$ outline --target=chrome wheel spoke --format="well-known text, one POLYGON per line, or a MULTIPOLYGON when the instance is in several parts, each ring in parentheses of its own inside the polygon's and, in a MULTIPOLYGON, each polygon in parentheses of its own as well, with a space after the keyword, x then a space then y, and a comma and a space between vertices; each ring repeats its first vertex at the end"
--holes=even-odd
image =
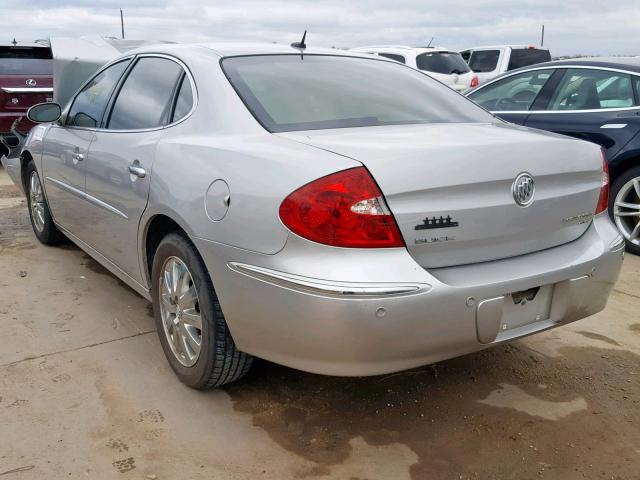
POLYGON ((185 263, 177 257, 170 257, 165 261, 160 279, 159 297, 160 311, 165 335, 174 356, 181 364, 187 367, 193 366, 198 361, 202 343, 202 318, 198 308, 199 304, 197 292, 193 279, 185 263))
POLYGON ((618 228, 627 241, 640 245, 640 178, 633 178, 623 185, 617 193, 614 204, 614 219, 618 228))
POLYGON ((202 321, 200 313, 196 312, 195 308, 190 309, 186 309, 182 311, 181 317, 183 322, 187 325, 197 329, 202 330, 202 321))
POLYGON ((185 310, 189 308, 195 307, 197 300, 197 296, 194 285, 190 285, 184 290, 178 294, 178 304, 185 310))
POLYGON ((39 178, 36 172, 32 172, 29 182, 29 203, 31 216, 33 223, 33 225, 37 232, 43 232, 45 225, 45 215, 44 198, 39 178))

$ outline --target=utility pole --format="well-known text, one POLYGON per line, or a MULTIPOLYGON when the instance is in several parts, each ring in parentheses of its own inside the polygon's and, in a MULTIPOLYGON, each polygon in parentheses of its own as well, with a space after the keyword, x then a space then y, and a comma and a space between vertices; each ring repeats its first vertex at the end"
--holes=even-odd
POLYGON ((121 34, 123 40, 125 37, 124 28, 123 11, 124 10, 120 9, 121 28, 121 34))
POLYGON ((541 38, 541 45, 539 46, 543 47, 544 46, 544 42, 545 28, 544 24, 542 25, 541 38))

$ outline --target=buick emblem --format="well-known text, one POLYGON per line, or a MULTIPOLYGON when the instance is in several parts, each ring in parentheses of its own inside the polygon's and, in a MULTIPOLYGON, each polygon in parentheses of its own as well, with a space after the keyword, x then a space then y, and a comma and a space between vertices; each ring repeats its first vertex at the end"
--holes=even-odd
POLYGON ((516 204, 522 207, 527 207, 533 202, 535 193, 535 183, 531 175, 527 173, 521 173, 516 178, 512 186, 512 193, 516 204))
POLYGON ((36 80, 32 79, 27 79, 25 83, 27 86, 31 87, 35 87, 37 84, 36 80))

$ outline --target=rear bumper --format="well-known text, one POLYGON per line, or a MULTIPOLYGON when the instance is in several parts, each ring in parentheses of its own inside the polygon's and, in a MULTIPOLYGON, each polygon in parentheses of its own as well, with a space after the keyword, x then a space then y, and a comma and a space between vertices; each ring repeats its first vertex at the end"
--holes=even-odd
POLYGON ((210 271, 230 329, 239 348, 253 355, 309 372, 350 376, 383 374, 427 364, 464 354, 574 321, 601 311, 619 274, 624 254, 624 243, 607 216, 599 216, 581 238, 569 244, 544 251, 498 261, 426 271, 417 264, 404 249, 361 251, 320 246, 292 236, 283 250, 276 255, 259 255, 199 239, 194 240, 210 271), (528 321, 511 322, 510 317, 519 315, 509 294, 541 286, 548 295, 547 310, 528 321))

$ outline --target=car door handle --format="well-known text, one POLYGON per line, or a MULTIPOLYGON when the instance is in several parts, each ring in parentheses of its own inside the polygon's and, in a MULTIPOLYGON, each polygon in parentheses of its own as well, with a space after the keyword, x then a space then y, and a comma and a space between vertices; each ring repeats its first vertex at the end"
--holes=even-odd
POLYGON ((146 176, 146 172, 144 168, 140 167, 139 164, 135 163, 128 167, 129 172, 133 175, 137 176, 139 178, 143 178, 146 176))
POLYGON ((76 152, 72 154, 72 156, 74 160, 79 161, 77 162, 83 161, 85 157, 84 156, 83 154, 76 152))

